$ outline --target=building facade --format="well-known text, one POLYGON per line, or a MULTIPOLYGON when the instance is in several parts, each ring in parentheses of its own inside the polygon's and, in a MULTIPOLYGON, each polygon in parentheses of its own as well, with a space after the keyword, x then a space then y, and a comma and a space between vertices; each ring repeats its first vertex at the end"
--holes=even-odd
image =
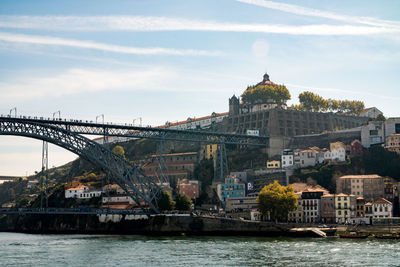
POLYGON ((332 194, 326 194, 321 197, 321 221, 324 223, 334 223, 336 222, 335 203, 335 196, 332 194))
POLYGON ((180 183, 178 187, 179 191, 180 194, 184 194, 188 196, 188 197, 192 199, 196 199, 200 196, 200 192, 199 181, 197 180, 184 180, 184 181, 180 183))
POLYGON ((217 188, 217 192, 219 197, 221 201, 226 201, 227 198, 234 197, 245 197, 246 195, 245 183, 240 181, 236 176, 227 176, 229 177, 225 178, 225 183, 221 184, 218 184, 217 188))
POLYGON ((392 134, 386 137, 386 144, 385 148, 389 151, 395 152, 396 153, 400 155, 400 134, 392 134))
MULTIPOLYGON (((199 160, 199 156, 197 152, 186 152, 188 153, 183 153, 163 154, 162 156, 165 163, 166 170, 163 170, 164 174, 167 174, 169 181, 174 181, 177 183, 182 180, 187 179, 193 178, 193 174, 195 167, 199 160)), ((157 179, 160 174, 160 164, 159 159, 160 155, 152 155, 148 161, 141 167, 147 176, 157 179)))
POLYGON ((378 175, 348 175, 337 178, 336 183, 336 191, 339 193, 352 194, 358 197, 362 196, 367 201, 373 201, 380 198, 384 197, 384 178, 378 175))
POLYGON ((293 150, 284 150, 282 151, 281 160, 281 164, 282 168, 290 168, 294 166, 294 154, 293 150))

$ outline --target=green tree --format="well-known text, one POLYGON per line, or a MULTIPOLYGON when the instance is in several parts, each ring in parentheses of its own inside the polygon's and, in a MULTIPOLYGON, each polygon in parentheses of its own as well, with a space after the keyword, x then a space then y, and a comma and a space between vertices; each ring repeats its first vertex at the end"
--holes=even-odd
POLYGON ((266 103, 271 101, 279 105, 285 104, 287 100, 291 99, 290 93, 287 88, 283 85, 274 85, 261 85, 249 87, 245 90, 241 97, 242 97, 243 102, 249 104, 266 103))
POLYGON ((302 106, 304 110, 311 111, 324 111, 328 109, 329 105, 328 101, 324 99, 320 96, 311 92, 307 91, 306 91, 299 94, 299 98, 300 106, 302 106))
POLYGON ((190 210, 191 209, 192 201, 186 194, 178 194, 175 199, 175 206, 177 210, 186 211, 190 210))
POLYGON ((121 156, 121 157, 125 158, 125 151, 123 147, 119 145, 116 145, 112 150, 112 152, 121 156))
POLYGON ((174 202, 170 193, 166 191, 162 191, 162 192, 157 202, 158 206, 161 211, 164 211, 173 210, 175 205, 175 202, 174 202))
POLYGON ((297 197, 294 191, 292 186, 281 186, 275 179, 274 183, 268 185, 263 188, 257 197, 257 201, 260 212, 265 216, 270 215, 272 220, 287 220, 288 213, 296 209, 297 205, 297 197))
POLYGON ((384 115, 382 114, 378 114, 375 120, 378 121, 386 121, 386 119, 384 115))

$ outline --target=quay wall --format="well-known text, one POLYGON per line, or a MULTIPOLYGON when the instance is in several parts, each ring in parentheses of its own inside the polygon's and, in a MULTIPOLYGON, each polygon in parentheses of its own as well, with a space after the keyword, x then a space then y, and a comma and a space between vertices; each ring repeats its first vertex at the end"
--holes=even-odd
POLYGON ((0 231, 34 233, 43 233, 72 234, 76 233, 93 234, 126 234, 161 235, 232 235, 275 236, 295 236, 288 231, 295 226, 288 224, 278 224, 267 222, 257 222, 234 219, 202 216, 168 216, 162 215, 143 217, 138 219, 130 218, 129 215, 114 215, 107 218, 102 218, 97 215, 56 215, 47 214, 43 215, 5 215, 0 218, 0 231))

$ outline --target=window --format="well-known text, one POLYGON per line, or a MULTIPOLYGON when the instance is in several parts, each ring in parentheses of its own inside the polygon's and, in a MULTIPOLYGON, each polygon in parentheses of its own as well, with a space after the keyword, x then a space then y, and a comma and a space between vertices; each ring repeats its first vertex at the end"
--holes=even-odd
POLYGON ((378 135, 378 131, 376 130, 370 130, 370 134, 371 136, 374 135, 378 135))

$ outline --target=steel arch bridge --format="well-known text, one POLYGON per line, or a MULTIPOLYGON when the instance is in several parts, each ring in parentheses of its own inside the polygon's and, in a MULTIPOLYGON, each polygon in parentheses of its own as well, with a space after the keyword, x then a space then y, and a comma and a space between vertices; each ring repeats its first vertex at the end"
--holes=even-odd
POLYGON ((154 203, 160 191, 159 185, 146 176, 141 170, 118 155, 112 152, 105 147, 83 136, 50 124, 2 117, 0 121, 0 135, 11 135, 28 137, 45 141, 64 148, 78 155, 103 169, 110 174, 110 178, 122 188, 136 203, 144 212, 149 210, 158 214, 159 210, 154 203))
POLYGON ((16 117, 0 115, 0 135, 10 135, 30 137, 48 142, 64 148, 80 156, 93 164, 102 168, 105 172, 109 173, 110 178, 124 190, 136 203, 144 212, 149 212, 160 213, 154 202, 161 191, 160 185, 150 177, 146 176, 142 170, 111 151, 106 147, 82 135, 99 135, 105 137, 114 136, 135 139, 147 138, 162 141, 169 140, 176 141, 197 142, 222 145, 229 144, 251 146, 268 147, 269 143, 269 136, 254 136, 187 130, 179 130, 160 128, 142 127, 104 123, 95 123, 90 121, 42 118, 25 116, 16 117))

